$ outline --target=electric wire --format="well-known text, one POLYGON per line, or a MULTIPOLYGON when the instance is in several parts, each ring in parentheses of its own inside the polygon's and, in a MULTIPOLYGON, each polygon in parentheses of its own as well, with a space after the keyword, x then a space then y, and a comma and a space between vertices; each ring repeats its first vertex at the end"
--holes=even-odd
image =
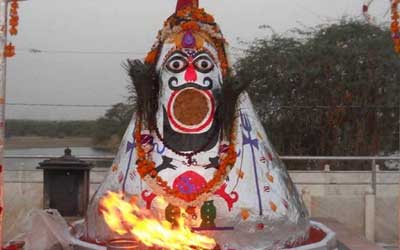
MULTIPOLYGON (((20 48, 16 50, 17 54, 19 52, 32 54, 36 55, 45 54, 57 54, 78 55, 131 55, 140 56, 144 57, 147 53, 148 52, 128 51, 123 51, 103 50, 105 51, 97 50, 93 50, 93 51, 81 49, 73 50, 50 49, 49 49, 27 48, 20 48)), ((229 53, 235 56, 242 56, 242 53, 233 52, 229 53)))
MULTIPOLYGON (((330 109, 334 108, 345 109, 399 109, 399 105, 331 105, 333 106, 325 105, 269 105, 265 108, 270 109, 276 109, 280 108, 285 109, 330 109)), ((15 106, 31 106, 54 107, 77 107, 86 108, 97 107, 101 108, 108 107, 112 107, 112 104, 63 104, 55 103, 57 104, 47 103, 35 103, 13 102, 7 102, 6 105, 15 106)))
POLYGON ((69 107, 88 108, 104 108, 111 107, 114 105, 106 104, 57 104, 39 103, 6 103, 6 105, 15 106, 32 106, 51 107, 69 107))
POLYGON ((94 51, 78 49, 79 50, 71 50, 51 49, 46 49, 28 48, 30 49, 20 48, 22 49, 17 49, 17 52, 26 52, 34 54, 77 54, 96 55, 100 55, 104 54, 111 55, 120 55, 124 54, 135 55, 143 55, 147 54, 145 52, 129 51, 104 51, 94 50, 94 51))

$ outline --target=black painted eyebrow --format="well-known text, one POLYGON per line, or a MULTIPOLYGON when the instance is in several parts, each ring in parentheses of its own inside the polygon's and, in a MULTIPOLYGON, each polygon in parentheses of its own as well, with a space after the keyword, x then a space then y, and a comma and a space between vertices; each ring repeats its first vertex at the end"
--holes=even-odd
POLYGON ((178 55, 185 57, 183 58, 188 58, 189 56, 181 51, 177 50, 178 51, 175 51, 169 56, 167 61, 171 58, 178 55))
POLYGON ((178 55, 174 54, 176 55, 171 55, 165 63, 167 64, 168 63, 174 60, 179 60, 187 62, 188 61, 186 57, 181 56, 183 55, 178 55))
POLYGON ((162 67, 165 67, 166 64, 172 60, 176 58, 180 58, 184 57, 182 58, 187 61, 189 56, 184 53, 178 50, 176 50, 174 51, 168 55, 164 58, 164 63, 163 61, 162 67))
POLYGON ((195 61, 197 61, 201 59, 207 59, 211 61, 212 62, 213 62, 212 58, 209 56, 205 54, 201 54, 197 56, 196 56, 194 60, 195 61))
POLYGON ((209 52, 205 50, 202 50, 198 52, 195 55, 194 60, 196 60, 196 61, 203 57, 207 58, 208 59, 215 64, 216 62, 214 58, 209 52))
POLYGON ((199 50, 201 51, 196 52, 194 57, 196 58, 200 56, 206 55, 207 56, 211 59, 212 59, 212 55, 211 57, 208 52, 204 50, 199 50))

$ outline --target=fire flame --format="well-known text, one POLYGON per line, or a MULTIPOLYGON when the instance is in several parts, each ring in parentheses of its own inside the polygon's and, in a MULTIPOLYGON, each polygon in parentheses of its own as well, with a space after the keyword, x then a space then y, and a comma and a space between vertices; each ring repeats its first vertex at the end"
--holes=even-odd
POLYGON ((178 220, 178 225, 174 228, 171 223, 165 220, 158 220, 151 214, 149 210, 141 210, 136 204, 136 200, 134 199, 128 202, 123 199, 124 195, 121 193, 108 192, 100 201, 99 211, 103 214, 105 220, 110 229, 120 235, 130 235, 144 244, 149 247, 158 247, 173 250, 213 249, 216 244, 215 240, 204 235, 194 233, 189 227, 185 225, 185 220, 182 215, 178 220))

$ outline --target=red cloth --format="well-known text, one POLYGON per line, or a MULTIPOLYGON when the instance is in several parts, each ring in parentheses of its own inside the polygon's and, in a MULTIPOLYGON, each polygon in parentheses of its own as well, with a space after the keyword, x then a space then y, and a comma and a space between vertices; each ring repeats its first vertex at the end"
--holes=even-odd
POLYGON ((198 8, 199 2, 198 0, 178 0, 176 8, 176 12, 177 11, 184 9, 186 7, 198 8))
POLYGON ((307 245, 316 243, 321 241, 326 237, 326 233, 320 229, 312 226, 310 228, 309 234, 309 238, 305 241, 300 243, 290 244, 285 247, 289 248, 293 248, 307 245))
POLYGON ((22 249, 15 245, 10 245, 6 247, 1 248, 3 249, 1 250, 17 250, 22 249))

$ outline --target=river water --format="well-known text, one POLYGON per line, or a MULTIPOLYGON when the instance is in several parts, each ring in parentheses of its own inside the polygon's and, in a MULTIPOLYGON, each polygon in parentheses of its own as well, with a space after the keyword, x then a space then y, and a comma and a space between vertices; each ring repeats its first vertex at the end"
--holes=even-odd
MULTIPOLYGON (((65 148, 59 148, 37 148, 15 149, 5 149, 5 155, 19 155, 38 156, 36 155, 54 157, 54 156, 58 157, 64 155, 65 148)), ((34 169, 38 166, 40 162, 47 158, 41 159, 6 159, 4 164, 6 169, 14 170, 19 169, 34 169)), ((71 147, 72 155, 73 155, 79 158, 79 156, 109 156, 113 154, 109 151, 88 147, 71 147)), ((96 161, 96 165, 99 167, 106 167, 110 165, 110 161, 103 162, 101 161, 96 161)))

